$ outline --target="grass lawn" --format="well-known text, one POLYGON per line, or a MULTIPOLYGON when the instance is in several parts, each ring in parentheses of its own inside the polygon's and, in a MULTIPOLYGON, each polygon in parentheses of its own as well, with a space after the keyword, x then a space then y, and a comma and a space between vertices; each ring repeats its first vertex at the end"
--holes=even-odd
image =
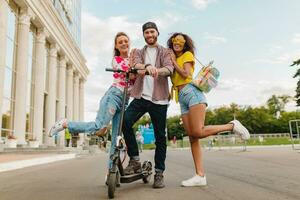
MULTIPOLYGON (((263 139, 263 143, 262 141, 261 143, 257 137, 255 138, 251 138, 248 142, 247 140, 247 145, 251 146, 264 145, 283 145, 292 144, 291 138, 287 137, 267 137, 263 139)), ((245 144, 239 139, 236 139, 234 143, 233 142, 230 138, 225 139, 221 138, 222 139, 218 139, 214 142, 214 146, 241 146, 245 144)), ((184 138, 184 140, 177 140, 177 147, 189 147, 190 145, 188 138, 184 138)), ((144 144, 142 149, 155 149, 155 144, 144 144)), ((209 139, 205 138, 207 139, 200 140, 202 146, 208 146, 208 143, 209 139)), ((299 139, 295 139, 293 143, 299 145, 299 139)), ((167 144, 169 146, 173 146, 175 145, 171 145, 172 141, 168 141, 167 144)))

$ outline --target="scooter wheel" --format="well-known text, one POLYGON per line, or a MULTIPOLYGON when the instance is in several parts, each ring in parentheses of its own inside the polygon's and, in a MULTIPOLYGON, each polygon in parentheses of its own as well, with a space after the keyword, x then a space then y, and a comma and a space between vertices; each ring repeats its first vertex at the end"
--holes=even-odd
POLYGON ((142 166, 143 170, 148 171, 152 171, 152 163, 149 161, 144 161, 142 166))
POLYGON ((108 196, 110 199, 114 198, 114 194, 117 182, 116 183, 117 179, 117 174, 115 173, 110 173, 109 172, 107 181, 108 187, 108 196))
POLYGON ((145 184, 149 183, 151 178, 151 175, 147 175, 149 176, 146 176, 142 179, 145 184))

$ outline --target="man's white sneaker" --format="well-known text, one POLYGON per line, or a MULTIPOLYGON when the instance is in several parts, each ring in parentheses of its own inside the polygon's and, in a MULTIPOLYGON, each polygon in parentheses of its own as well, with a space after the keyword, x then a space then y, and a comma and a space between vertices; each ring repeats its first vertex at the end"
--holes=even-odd
POLYGON ((48 135, 50 137, 52 137, 56 135, 61 131, 65 129, 63 126, 64 123, 67 123, 67 119, 64 118, 60 120, 55 123, 51 128, 48 135))
POLYGON ((204 175, 203 177, 198 175, 195 175, 195 176, 187 180, 185 180, 181 182, 181 186, 185 187, 200 186, 206 186, 207 184, 206 178, 204 175))
POLYGON ((250 135, 249 132, 246 127, 241 124, 238 120, 234 120, 228 123, 232 123, 233 125, 233 133, 239 135, 243 140, 247 140, 250 139, 250 135))

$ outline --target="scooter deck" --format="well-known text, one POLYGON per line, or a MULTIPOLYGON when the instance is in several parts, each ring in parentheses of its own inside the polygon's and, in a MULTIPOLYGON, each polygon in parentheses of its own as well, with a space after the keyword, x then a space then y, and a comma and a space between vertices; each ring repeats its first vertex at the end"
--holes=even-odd
POLYGON ((147 170, 143 171, 140 173, 138 173, 130 175, 125 175, 120 177, 120 182, 123 183, 130 183, 143 178, 151 175, 153 173, 150 171, 145 171, 147 170))

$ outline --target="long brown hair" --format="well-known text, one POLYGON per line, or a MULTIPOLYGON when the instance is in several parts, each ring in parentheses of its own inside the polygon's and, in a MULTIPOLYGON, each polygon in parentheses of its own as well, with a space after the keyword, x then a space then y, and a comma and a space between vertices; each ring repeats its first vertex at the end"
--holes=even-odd
POLYGON ((173 49, 173 44, 172 39, 176 37, 178 35, 182 35, 186 41, 183 49, 183 53, 187 52, 185 51, 190 51, 194 56, 195 52, 195 49, 196 51, 193 40, 186 34, 181 33, 179 32, 175 32, 177 33, 173 33, 173 35, 169 38, 167 42, 167 46, 171 49, 173 49))
POLYGON ((118 32, 115 37, 114 40, 114 56, 120 56, 120 54, 119 50, 115 48, 115 47, 118 37, 123 36, 127 37, 128 39, 129 40, 130 40, 127 34, 123 32, 118 32))

